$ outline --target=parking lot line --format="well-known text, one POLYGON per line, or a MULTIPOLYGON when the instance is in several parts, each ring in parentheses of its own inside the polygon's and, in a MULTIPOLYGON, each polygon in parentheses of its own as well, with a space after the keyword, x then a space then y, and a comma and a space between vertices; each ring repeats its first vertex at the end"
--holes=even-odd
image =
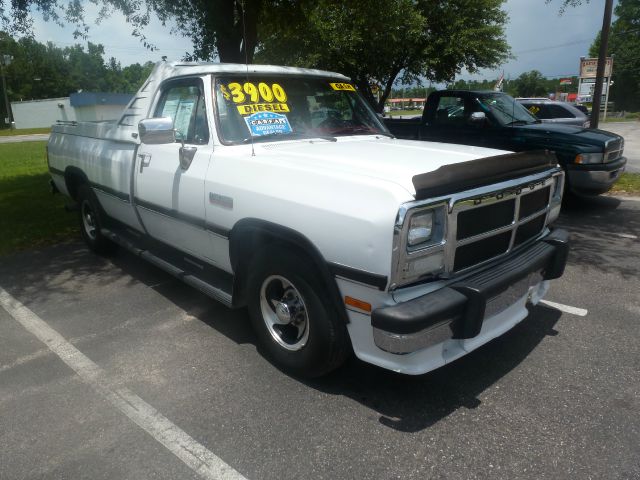
POLYGON ((587 316, 588 310, 576 307, 566 305, 546 300, 540 300, 539 304, 540 303, 551 307, 567 313, 579 316, 587 316))
POLYGON ((235 480, 247 480, 242 475, 170 421, 154 408, 128 389, 115 386, 105 371, 87 357, 38 316, 0 287, 0 306, 28 331, 42 342, 67 365, 87 384, 182 461, 204 479, 235 480))

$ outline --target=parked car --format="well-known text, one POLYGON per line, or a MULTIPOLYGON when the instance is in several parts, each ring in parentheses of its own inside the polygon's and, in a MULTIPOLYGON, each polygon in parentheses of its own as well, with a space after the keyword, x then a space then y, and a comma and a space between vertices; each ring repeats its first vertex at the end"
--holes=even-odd
POLYGON ((573 106, 582 112, 588 117, 590 117, 590 112, 587 106, 579 104, 572 104, 573 106))
POLYGON ((591 125, 587 114, 574 106, 565 102, 549 100, 550 99, 534 99, 516 98, 516 100, 528 109, 533 115, 544 123, 559 123, 577 126, 587 128, 591 125))
POLYGON ((551 225, 560 213, 564 174, 554 155, 546 152, 511 153, 493 149, 406 141, 393 138, 348 78, 337 73, 273 66, 247 65, 159 63, 118 121, 54 126, 48 144, 48 166, 56 189, 72 198, 79 212, 79 226, 87 246, 98 253, 112 250, 116 243, 230 307, 247 307, 263 351, 280 367, 297 375, 318 376, 338 367, 352 351, 362 360, 398 372, 418 375, 449 363, 508 331, 527 316, 527 305, 537 303, 547 291, 549 280, 562 276, 568 253, 568 233, 551 225))
POLYGON ((520 152, 545 149, 554 151, 560 164, 567 173, 566 177, 568 189, 573 193, 593 195, 604 193, 616 182, 626 166, 626 159, 623 155, 624 139, 620 136, 603 130, 586 128, 558 123, 544 123, 535 117, 521 104, 508 95, 501 92, 489 91, 445 90, 431 93, 428 98, 426 107, 420 119, 401 119, 389 118, 384 120, 390 131, 399 138, 487 147, 520 152))

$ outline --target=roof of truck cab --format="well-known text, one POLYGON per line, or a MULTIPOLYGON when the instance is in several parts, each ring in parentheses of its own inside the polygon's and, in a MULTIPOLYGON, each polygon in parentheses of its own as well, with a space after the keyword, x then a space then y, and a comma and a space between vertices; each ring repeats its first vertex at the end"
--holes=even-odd
POLYGON ((217 73, 236 74, 256 73, 279 74, 300 75, 324 77, 332 77, 343 80, 349 80, 349 78, 339 73, 314 69, 282 66, 267 65, 223 63, 201 62, 159 62, 161 68, 173 70, 173 75, 179 76, 186 75, 217 73))

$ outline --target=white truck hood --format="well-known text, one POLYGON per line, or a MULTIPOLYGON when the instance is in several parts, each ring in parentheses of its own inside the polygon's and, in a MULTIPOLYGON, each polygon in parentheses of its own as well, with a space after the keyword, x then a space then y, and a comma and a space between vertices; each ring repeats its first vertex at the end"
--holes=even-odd
POLYGON ((505 151, 478 147, 430 142, 404 140, 381 137, 366 136, 368 137, 341 137, 335 142, 319 139, 255 144, 256 155, 269 154, 277 157, 279 162, 290 163, 293 168, 314 170, 325 169, 350 175, 365 176, 396 183, 415 196, 415 190, 412 180, 413 176, 434 171, 442 166, 465 162, 480 158, 505 154, 505 151))

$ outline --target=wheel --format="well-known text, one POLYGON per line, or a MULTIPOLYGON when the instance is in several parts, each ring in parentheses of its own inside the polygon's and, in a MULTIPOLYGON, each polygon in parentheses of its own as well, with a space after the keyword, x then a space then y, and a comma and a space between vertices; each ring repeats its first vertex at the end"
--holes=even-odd
POLYGON ((331 306, 324 288, 311 271, 311 261, 296 254, 279 249, 266 254, 254 265, 252 277, 250 281, 248 304, 251 320, 261 346, 269 358, 280 368, 294 375, 306 377, 316 377, 326 374, 340 366, 347 357, 350 351, 348 336, 345 326, 331 306))
POLYGON ((98 203, 93 192, 88 185, 81 185, 78 189, 77 199, 81 234, 88 247, 94 252, 98 254, 108 254, 113 252, 117 249, 117 245, 103 235, 100 230, 101 224, 99 213, 100 211, 98 203))

